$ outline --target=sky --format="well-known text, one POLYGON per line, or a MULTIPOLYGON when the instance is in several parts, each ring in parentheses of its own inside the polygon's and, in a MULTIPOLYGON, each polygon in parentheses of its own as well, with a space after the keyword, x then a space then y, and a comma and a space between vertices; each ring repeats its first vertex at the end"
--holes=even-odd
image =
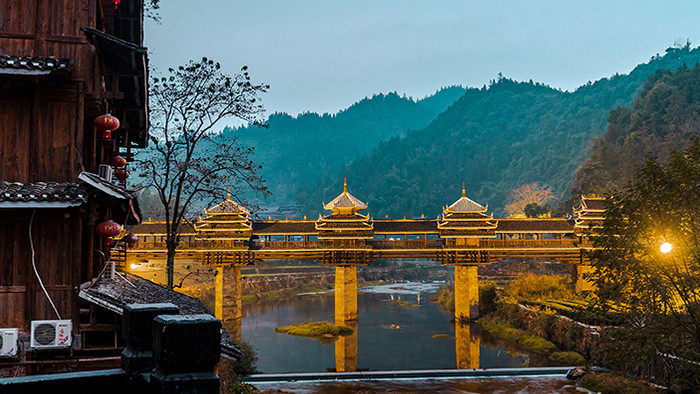
POLYGON ((247 64, 252 81, 269 84, 272 88, 262 97, 267 113, 284 112, 294 115, 305 112, 336 113, 369 95, 394 92, 421 99, 444 86, 457 85, 480 88, 501 73, 506 77, 522 81, 532 80, 565 90, 573 90, 582 84, 618 73, 622 74, 675 44, 700 44, 700 1, 526 1, 356 0, 348 1, 326 0, 197 0, 161 0, 160 24, 147 19, 145 29, 145 44, 149 49, 150 65, 162 71, 205 56, 221 63, 224 70, 232 74, 247 64))

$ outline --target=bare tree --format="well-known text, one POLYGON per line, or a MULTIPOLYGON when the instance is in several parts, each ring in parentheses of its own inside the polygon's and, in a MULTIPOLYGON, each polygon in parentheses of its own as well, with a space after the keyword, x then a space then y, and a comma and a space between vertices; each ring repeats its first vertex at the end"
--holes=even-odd
POLYGON ((268 193, 259 172, 260 166, 252 161, 253 148, 242 146, 237 138, 217 138, 218 126, 221 121, 234 117, 262 126, 264 108, 259 103, 259 93, 266 92, 269 86, 251 83, 246 66, 239 73, 231 76, 222 71, 219 63, 204 58, 198 62, 192 61, 175 69, 171 68, 166 76, 151 78, 149 96, 151 108, 150 146, 138 155, 137 164, 140 175, 146 179, 141 185, 156 190, 164 215, 166 235, 168 288, 173 289, 174 259, 180 241, 179 236, 181 225, 190 218, 189 209, 193 202, 223 197, 230 186, 233 196, 245 190, 268 193))
POLYGON ((509 193, 508 202, 505 207, 506 212, 511 216, 520 214, 524 214, 526 207, 531 204, 541 205, 554 197, 551 187, 537 183, 533 183, 529 184, 523 185, 513 190, 509 193))

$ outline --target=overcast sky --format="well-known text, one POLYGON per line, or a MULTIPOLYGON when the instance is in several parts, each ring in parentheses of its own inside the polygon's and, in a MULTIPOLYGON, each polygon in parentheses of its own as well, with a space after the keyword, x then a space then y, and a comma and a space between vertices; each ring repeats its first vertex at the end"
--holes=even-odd
POLYGON ((529 1, 519 0, 505 1, 321 0, 196 0, 161 0, 161 25, 147 19, 145 32, 151 65, 163 70, 205 56, 219 61, 231 74, 248 64, 253 81, 271 84, 271 90, 262 97, 268 113, 285 111, 293 115, 308 111, 334 113, 367 96, 394 91, 417 98, 431 94, 441 87, 457 84, 473 87, 483 86, 502 72, 504 76, 518 80, 534 80, 567 90, 615 73, 624 73, 675 43, 684 43, 688 38, 696 47, 700 42, 700 1, 529 1))

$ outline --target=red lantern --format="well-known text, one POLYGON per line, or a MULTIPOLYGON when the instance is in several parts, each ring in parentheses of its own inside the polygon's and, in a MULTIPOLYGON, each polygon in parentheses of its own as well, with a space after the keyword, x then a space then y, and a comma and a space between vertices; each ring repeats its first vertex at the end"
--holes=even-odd
POLYGON ((138 240, 138 236, 132 233, 130 233, 125 237, 125 241, 128 243, 129 247, 133 247, 133 246, 138 240))
POLYGON ((116 168, 120 168, 125 166, 127 164, 127 160, 124 158, 120 156, 112 156, 110 160, 110 165, 111 165, 116 168))
POLYGON ((119 168, 115 169, 115 176, 120 182, 124 183, 129 176, 129 172, 122 168, 119 168))
POLYGON ((109 246, 112 245, 112 241, 114 236, 118 235, 121 231, 121 226, 111 220, 106 221, 101 223, 97 225, 96 230, 97 233, 100 237, 105 238, 105 245, 109 246))
POLYGON ((98 131, 102 131, 102 139, 111 139, 111 132, 119 128, 120 124, 119 120, 111 114, 107 113, 108 114, 101 115, 96 118, 94 122, 94 126, 98 131))
POLYGON ((117 10, 120 4, 121 0, 113 0, 114 9, 117 10))

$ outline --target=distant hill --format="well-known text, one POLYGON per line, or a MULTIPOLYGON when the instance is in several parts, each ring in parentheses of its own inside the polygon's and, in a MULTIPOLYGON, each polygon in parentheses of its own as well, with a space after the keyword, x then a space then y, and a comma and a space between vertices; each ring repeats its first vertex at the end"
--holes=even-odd
POLYGON ((515 81, 502 77, 481 89, 471 88, 427 127, 383 142, 374 150, 346 165, 332 178, 320 180, 315 188, 298 190, 296 201, 304 203, 307 214, 316 216, 320 209, 320 201, 334 198, 342 189, 342 178, 347 177, 350 192, 369 204, 369 213, 374 217, 419 217, 422 213, 431 218, 439 215, 441 207, 459 198, 463 180, 467 185, 467 194, 479 203, 486 204, 498 215, 503 215, 507 193, 521 185, 536 182, 551 186, 560 202, 568 197, 575 172, 588 156, 592 139, 604 134, 610 109, 630 105, 648 77, 661 69, 675 69, 684 65, 692 67, 700 61, 700 50, 687 47, 669 48, 663 56, 655 56, 626 75, 618 75, 585 84, 572 92, 564 92, 539 83, 515 81))
MULTIPOLYGON (((292 203, 299 189, 309 189, 322 179, 336 175, 342 166, 377 147, 379 143, 392 137, 406 135, 410 130, 424 128, 450 105, 463 95, 466 89, 457 85, 438 90, 435 94, 419 100, 400 96, 396 93, 379 94, 366 98, 335 114, 306 113, 293 117, 285 113, 275 113, 266 121, 270 128, 246 127, 225 129, 220 138, 238 137, 244 145, 255 147, 254 161, 263 164, 262 174, 272 194, 267 203, 292 203)), ((322 196, 318 196, 315 200, 320 205, 322 196)))
POLYGON ((601 194, 621 189, 633 181, 635 169, 643 163, 648 155, 653 155, 664 161, 668 159, 672 151, 685 149, 691 137, 700 137, 700 65, 692 68, 680 67, 674 72, 667 70, 659 70, 647 80, 632 107, 618 107, 610 112, 608 129, 603 136, 594 140, 590 155, 577 170, 571 193, 576 197, 582 193, 594 193, 601 194))

